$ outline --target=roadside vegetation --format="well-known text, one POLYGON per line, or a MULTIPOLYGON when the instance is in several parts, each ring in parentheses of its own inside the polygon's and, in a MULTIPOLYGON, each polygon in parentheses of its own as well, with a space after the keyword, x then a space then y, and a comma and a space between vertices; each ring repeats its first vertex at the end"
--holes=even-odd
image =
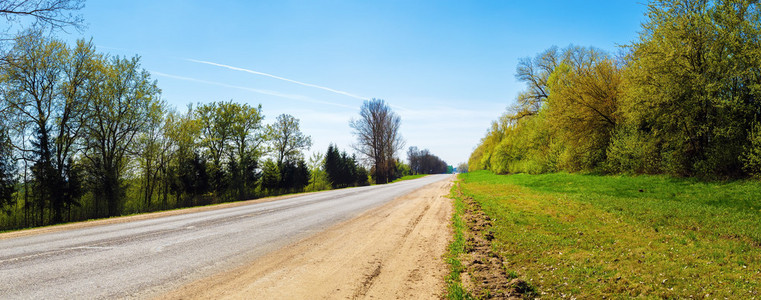
MULTIPOLYGON (((761 183, 747 180, 708 183, 692 179, 648 175, 636 176, 606 176, 559 173, 540 175, 496 175, 487 170, 458 175, 461 183, 453 188, 453 193, 475 201, 491 222, 488 232, 493 235, 490 248, 503 258, 507 274, 513 274, 536 288, 538 295, 544 298, 623 298, 642 296, 664 298, 757 298, 761 289, 761 200, 761 183)), ((462 241, 455 238, 450 249, 459 248, 462 241)))
POLYGON ((520 60, 515 76, 526 84, 516 102, 499 120, 495 121, 471 156, 468 164, 471 171, 484 169, 503 174, 511 173, 592 172, 612 174, 664 174, 712 179, 758 176, 761 172, 761 62, 761 8, 756 1, 719 0, 715 1, 668 0, 650 2, 638 39, 621 48, 621 52, 612 54, 593 47, 570 46, 564 49, 553 47, 533 57, 520 60))
POLYGON ((465 252, 465 235, 466 227, 464 219, 465 207, 459 185, 459 181, 451 188, 450 198, 453 199, 453 208, 452 223, 453 235, 452 240, 448 247, 445 256, 445 261, 449 264, 450 270, 449 274, 445 277, 446 289, 446 299, 469 299, 473 297, 463 287, 461 275, 465 270, 462 263, 462 257, 465 252))
POLYGON ((427 174, 418 174, 416 175, 409 175, 398 178, 393 181, 394 182, 398 182, 403 181, 416 179, 421 178, 427 176, 427 174))
POLYGON ((23 1, 0 1, 0 17, 8 21, 0 35, 0 212, 0 231, 257 198, 267 196, 389 182, 402 176, 446 172, 452 168, 425 150, 409 165, 398 159, 404 142, 399 131, 401 120, 384 100, 374 99, 363 102, 359 119, 351 121, 358 140, 356 150, 361 156, 349 155, 331 144, 324 155, 318 152, 307 158, 304 153, 312 148, 312 139, 302 132, 299 119, 289 114, 281 114, 267 124, 262 106, 233 101, 210 101, 189 105, 182 111, 168 105, 162 97, 158 82, 141 65, 139 56, 123 57, 97 52, 94 42, 81 39, 71 46, 55 36, 58 30, 81 29, 84 21, 78 13, 84 6, 84 0, 55 0, 23 1))
POLYGON ((667 0, 651 1, 638 38, 614 55, 593 47, 552 48, 519 62, 515 76, 526 84, 516 102, 500 119, 494 122, 468 160, 469 173, 460 175, 462 199, 472 199, 490 220, 491 248, 504 259, 506 269, 536 288, 542 298, 620 298, 639 297, 678 298, 757 298, 761 284, 761 184, 757 181, 761 172, 761 37, 761 7, 757 2, 728 0, 710 1, 667 0))

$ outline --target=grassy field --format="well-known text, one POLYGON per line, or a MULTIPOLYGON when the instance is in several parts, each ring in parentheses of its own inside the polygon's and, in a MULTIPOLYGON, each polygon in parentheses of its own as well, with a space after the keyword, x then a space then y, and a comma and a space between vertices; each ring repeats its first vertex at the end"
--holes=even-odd
POLYGON ((493 232, 492 249, 504 258, 506 271, 515 274, 535 287, 541 297, 550 299, 566 297, 587 298, 624 298, 640 296, 659 298, 719 298, 742 299, 761 298, 761 183, 753 181, 738 181, 726 183, 709 183, 663 176, 602 176, 563 174, 502 176, 482 171, 460 175, 460 191, 464 197, 472 197, 491 219, 493 232))

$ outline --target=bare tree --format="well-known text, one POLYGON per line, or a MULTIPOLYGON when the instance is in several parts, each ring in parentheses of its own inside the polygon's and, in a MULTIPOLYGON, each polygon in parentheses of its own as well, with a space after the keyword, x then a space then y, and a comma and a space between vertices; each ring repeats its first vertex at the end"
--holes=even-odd
POLYGON ((401 118, 395 113, 391 109, 382 99, 373 99, 363 103, 360 112, 360 119, 352 120, 349 125, 354 129, 354 133, 357 137, 358 143, 352 147, 361 154, 373 164, 372 174, 375 179, 376 183, 386 183, 390 181, 394 173, 395 163, 395 154, 404 147, 405 143, 399 131, 401 123, 401 118))
POLYGON ((4 28, 6 32, 10 30, 14 24, 23 23, 27 20, 30 20, 27 24, 34 28, 48 28, 51 30, 65 29, 67 27, 72 27, 76 29, 82 29, 84 20, 81 14, 73 13, 84 8, 84 0, 0 0, 0 15, 6 19, 8 27, 4 28))
POLYGON ((519 94, 517 98, 517 104, 510 108, 513 113, 511 118, 515 120, 530 116, 536 115, 549 96, 548 81, 550 76, 558 65, 562 60, 562 54, 555 45, 533 58, 524 58, 519 61, 515 75, 518 80, 527 83, 527 89, 519 94))
POLYGON ((407 154, 412 174, 439 174, 448 172, 448 164, 442 160, 438 156, 432 155, 428 149, 420 150, 414 146, 409 148, 407 154))

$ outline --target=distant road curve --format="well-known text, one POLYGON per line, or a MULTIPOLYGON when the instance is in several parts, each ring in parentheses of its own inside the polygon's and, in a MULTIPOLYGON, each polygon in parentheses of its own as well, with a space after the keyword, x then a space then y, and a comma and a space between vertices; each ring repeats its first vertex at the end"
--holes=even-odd
POLYGON ((448 179, 452 175, 433 175, 422 178, 390 184, 321 192, 281 200, 129 222, 0 239, 0 299, 100 298, 151 297, 174 289, 192 281, 239 266, 371 209, 430 184, 448 179))

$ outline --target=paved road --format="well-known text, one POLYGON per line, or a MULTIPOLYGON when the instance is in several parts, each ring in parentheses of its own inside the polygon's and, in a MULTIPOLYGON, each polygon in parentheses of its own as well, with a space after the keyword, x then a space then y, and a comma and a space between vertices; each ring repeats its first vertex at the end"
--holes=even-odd
POLYGON ((384 185, 329 191, 275 201, 139 221, 78 229, 0 240, 0 299, 105 298, 150 297, 175 288, 183 284, 245 263, 324 229, 428 184, 446 179, 449 175, 435 175, 419 179, 384 185))

